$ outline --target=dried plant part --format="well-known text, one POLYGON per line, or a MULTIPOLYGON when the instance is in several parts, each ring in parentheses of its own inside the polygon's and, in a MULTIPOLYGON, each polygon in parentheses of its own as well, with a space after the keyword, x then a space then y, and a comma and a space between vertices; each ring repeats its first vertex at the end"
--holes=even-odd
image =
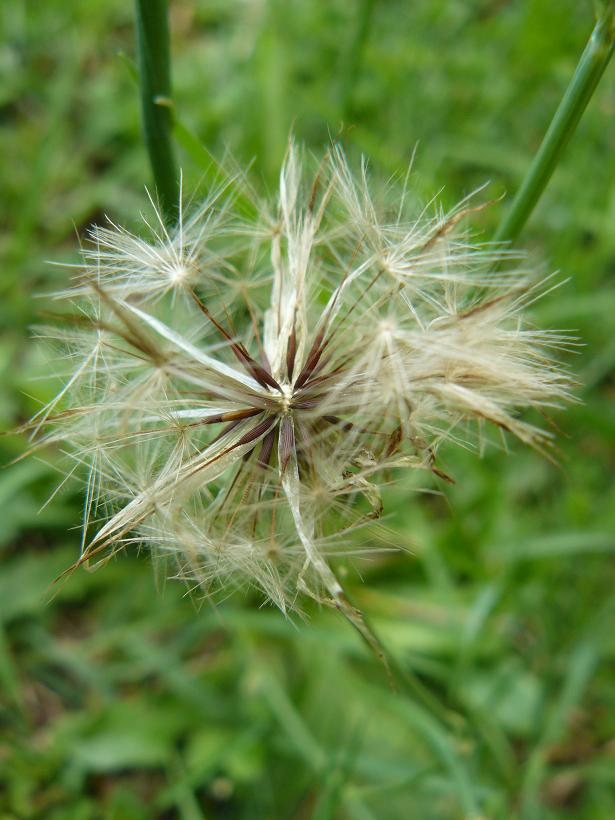
POLYGON ((503 250, 475 243, 461 230, 461 220, 476 209, 466 201, 449 213, 407 215, 404 194, 394 217, 382 216, 370 193, 365 166, 355 179, 340 149, 333 147, 310 180, 301 152, 291 144, 281 175, 277 205, 257 204, 260 223, 246 223, 221 185, 170 234, 160 219, 148 241, 114 226, 95 229, 74 284, 55 298, 73 306, 62 311, 60 323, 41 332, 59 342, 69 372, 59 395, 30 422, 36 446, 60 444, 86 473, 82 555, 76 565, 100 562, 129 544, 145 543, 157 554, 173 556, 179 575, 206 591, 252 583, 284 611, 297 607, 301 593, 338 607, 378 654, 379 645, 361 616, 348 601, 334 571, 334 558, 357 548, 355 533, 374 523, 382 513, 381 485, 407 470, 423 469, 452 482, 436 463, 437 450, 445 440, 472 441, 472 426, 481 431, 484 420, 544 451, 551 435, 518 416, 522 409, 555 407, 567 398, 568 380, 551 358, 551 350, 571 342, 565 335, 533 329, 522 318, 525 305, 536 297, 520 272, 495 272, 503 250))

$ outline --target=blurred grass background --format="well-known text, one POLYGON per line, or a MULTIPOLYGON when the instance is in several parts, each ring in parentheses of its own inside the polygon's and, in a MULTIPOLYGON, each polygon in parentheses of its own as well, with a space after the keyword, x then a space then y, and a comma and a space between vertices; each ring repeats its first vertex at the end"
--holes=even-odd
MULTIPOLYGON (((459 480, 442 494, 417 494, 409 484, 387 494, 388 522, 407 553, 361 565, 364 585, 351 580, 353 596, 408 667, 463 715, 457 732, 445 732, 424 709, 389 690, 385 677, 346 624, 333 613, 314 611, 308 624, 288 622, 253 596, 233 596, 217 608, 196 606, 177 582, 156 583, 146 555, 124 555, 99 573, 78 572, 52 595, 50 581, 78 555, 79 488, 67 487, 39 512, 60 479, 51 466, 32 458, 0 472, 0 817, 64 820, 167 818, 350 818, 356 820, 479 818, 578 818, 600 820, 615 817, 615 494, 611 478, 615 467, 615 286, 615 66, 611 66, 522 240, 536 266, 571 279, 535 308, 538 324, 576 330, 585 345, 565 362, 578 374, 580 403, 557 416, 561 457, 557 466, 511 442, 511 455, 491 450, 482 458, 450 447, 441 464, 459 480)), ((180 154, 188 191, 207 173, 197 141, 221 158, 227 148, 242 165, 254 158, 254 184, 273 189, 289 129, 317 150, 341 131, 350 155, 368 154, 375 177, 402 173, 418 142, 413 188, 425 200, 439 190, 448 205, 488 179, 492 196, 516 190, 594 23, 590 0, 417 0, 173 0, 172 11, 175 98, 180 120, 198 140, 180 154)), ((53 389, 28 333, 43 304, 32 296, 64 281, 68 273, 45 262, 77 260, 78 237, 105 215, 134 226, 150 176, 139 132, 139 100, 127 62, 134 57, 132 4, 116 0, 4 1, 0 8, 1 289, 0 416, 6 430, 30 416, 53 389)), ((489 239, 506 205, 506 201, 480 214, 477 228, 489 239)), ((23 451, 24 441, 13 435, 0 440, 3 464, 23 451)))

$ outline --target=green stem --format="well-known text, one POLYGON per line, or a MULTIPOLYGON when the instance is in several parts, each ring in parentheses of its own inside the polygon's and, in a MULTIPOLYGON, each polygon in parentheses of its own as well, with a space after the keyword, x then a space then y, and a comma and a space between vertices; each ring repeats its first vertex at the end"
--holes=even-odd
POLYGON ((136 20, 137 44, 144 138, 148 152, 157 194, 164 219, 171 225, 177 220, 179 200, 179 186, 171 139, 172 113, 169 106, 171 93, 168 6, 167 0, 136 0, 136 20))
POLYGON ((603 7, 586 47, 583 52, 571 81, 557 109, 545 136, 519 189, 508 212, 499 226, 494 238, 498 242, 513 241, 517 238, 537 203, 557 165, 563 150, 574 132, 593 94, 614 50, 615 42, 615 2, 609 0, 603 7))
POLYGON ((389 679, 392 689, 401 691, 429 712, 443 728, 451 730, 457 728, 459 724, 459 716, 428 689, 406 665, 402 664, 396 656, 387 646, 361 611, 352 604, 345 593, 335 595, 336 606, 358 633, 368 648, 383 665, 389 679))
POLYGON ((346 63, 342 71, 340 86, 340 104, 343 119, 348 119, 352 116, 353 96, 361 65, 363 54, 369 33, 375 5, 375 0, 362 0, 357 15, 357 21, 351 45, 347 56, 346 63))

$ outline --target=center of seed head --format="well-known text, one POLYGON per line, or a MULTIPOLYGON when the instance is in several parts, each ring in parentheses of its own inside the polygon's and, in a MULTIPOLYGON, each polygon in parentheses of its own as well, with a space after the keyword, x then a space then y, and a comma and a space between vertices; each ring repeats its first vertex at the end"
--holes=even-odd
POLYGON ((289 410, 292 402, 293 392, 293 386, 289 383, 285 382, 280 385, 280 403, 282 411, 285 413, 289 410))
POLYGON ((169 269, 168 275, 170 280, 173 285, 177 285, 192 278, 193 271, 190 265, 180 262, 179 263, 172 265, 169 269))

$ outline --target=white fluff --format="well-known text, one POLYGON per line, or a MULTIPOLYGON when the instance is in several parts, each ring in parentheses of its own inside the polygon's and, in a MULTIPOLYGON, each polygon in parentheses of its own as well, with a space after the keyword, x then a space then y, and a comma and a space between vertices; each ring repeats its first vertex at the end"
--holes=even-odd
POLYGON ((31 424, 39 443, 60 443, 88 471, 82 562, 106 557, 128 543, 141 542, 176 559, 180 575, 208 589, 250 582, 283 609, 294 606, 299 592, 333 602, 352 618, 329 556, 357 549, 351 533, 381 513, 380 483, 406 469, 440 470, 436 467, 437 448, 446 438, 470 440, 486 421, 541 449, 548 445, 549 435, 517 414, 525 408, 551 407, 567 397, 567 379, 550 358, 549 349, 569 343, 566 337, 528 327, 521 316, 526 302, 535 297, 519 272, 494 272, 504 252, 491 245, 476 245, 460 230, 460 220, 474 209, 466 201, 449 213, 408 215, 403 191, 391 217, 384 216, 371 197, 365 167, 355 179, 341 151, 334 146, 310 178, 301 152, 291 144, 281 175, 278 205, 255 204, 261 223, 248 223, 223 185, 171 232, 159 220, 147 240, 114 226, 95 229, 74 286, 56 296, 74 305, 59 330, 44 332, 56 336, 70 370, 57 397, 31 424))

